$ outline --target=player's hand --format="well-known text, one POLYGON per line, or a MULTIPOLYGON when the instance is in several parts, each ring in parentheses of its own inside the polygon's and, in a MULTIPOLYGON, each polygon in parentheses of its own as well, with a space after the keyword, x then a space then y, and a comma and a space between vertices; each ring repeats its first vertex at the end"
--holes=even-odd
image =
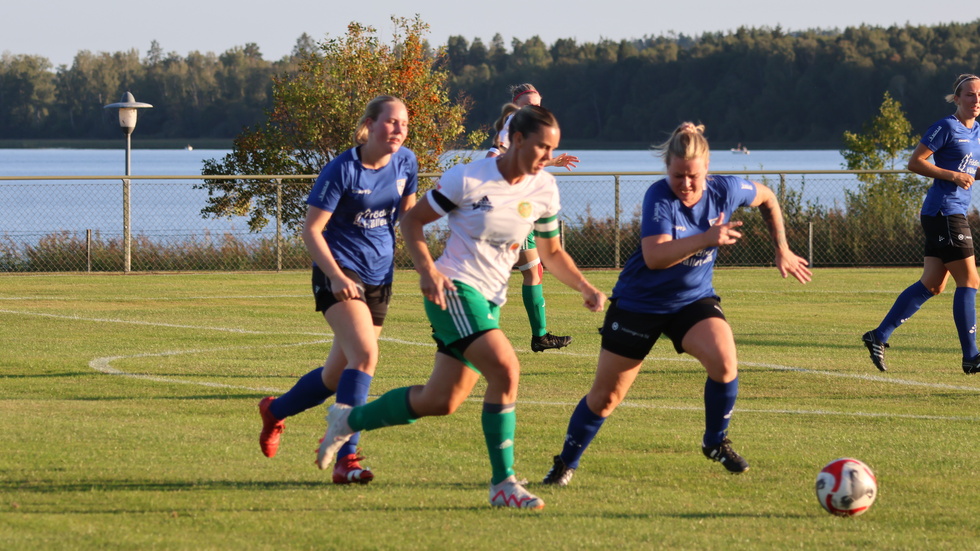
POLYGON ((569 171, 577 167, 577 165, 581 160, 576 156, 563 153, 551 160, 551 166, 567 168, 569 171))
POLYGON ((776 265, 784 279, 789 275, 793 275, 799 282, 805 284, 812 280, 812 273, 808 268, 808 261, 803 258, 798 256, 790 251, 776 253, 776 265))
POLYGON ((331 289, 335 298, 341 302, 362 297, 364 290, 362 286, 344 275, 330 278, 331 289))
POLYGON ((587 282, 582 283, 580 286, 580 291, 582 295, 584 303, 583 304, 587 309, 593 312, 602 312, 607 299, 606 295, 587 282))
POLYGON ((433 269, 420 275, 420 286, 423 296, 428 300, 438 306, 443 310, 447 309, 445 290, 455 291, 456 288, 451 279, 446 276, 437 270, 433 269))
POLYGON ((974 182, 974 177, 969 174, 961 172, 955 172, 952 180, 954 184, 961 188, 965 190, 970 190, 974 182))
POLYGON ((705 234, 709 242, 708 246, 714 246, 731 245, 737 243, 737 240, 742 237, 742 233, 734 229, 744 224, 740 221, 724 223, 725 213, 721 212, 716 222, 705 234))

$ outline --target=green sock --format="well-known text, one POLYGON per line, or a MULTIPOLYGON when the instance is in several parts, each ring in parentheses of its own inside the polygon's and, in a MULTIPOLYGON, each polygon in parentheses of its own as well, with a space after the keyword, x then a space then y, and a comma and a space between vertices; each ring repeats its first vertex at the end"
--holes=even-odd
POLYGON ((348 419, 348 423, 353 431, 372 430, 388 426, 411 424, 417 419, 411 409, 408 399, 408 393, 412 387, 402 387, 387 392, 377 399, 363 405, 353 408, 348 419))
POLYGON ((547 331, 545 304, 542 284, 536 285, 522 285, 522 297, 531 327, 533 336, 538 337, 545 335, 547 331))
POLYGON ((514 462, 514 442, 516 422, 515 404, 489 404, 485 403, 481 420, 492 469, 492 476, 491 483, 496 484, 514 474, 513 466, 514 462))

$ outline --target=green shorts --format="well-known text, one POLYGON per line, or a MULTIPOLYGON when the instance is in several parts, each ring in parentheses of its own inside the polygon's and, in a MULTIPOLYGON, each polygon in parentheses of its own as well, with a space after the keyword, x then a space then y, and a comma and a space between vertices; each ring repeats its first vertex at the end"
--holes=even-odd
POLYGON ((528 234, 528 235, 524 243, 521 248, 521 250, 531 250, 536 249, 536 241, 535 236, 533 231, 528 234))
POLYGON ((488 331, 499 328, 500 307, 488 300, 476 289, 462 282, 454 281, 456 291, 445 291, 447 307, 444 311, 428 299, 424 300, 425 311, 433 330, 432 337, 437 342, 438 351, 455 357, 471 368, 476 369, 463 355, 466 348, 477 338, 488 331))

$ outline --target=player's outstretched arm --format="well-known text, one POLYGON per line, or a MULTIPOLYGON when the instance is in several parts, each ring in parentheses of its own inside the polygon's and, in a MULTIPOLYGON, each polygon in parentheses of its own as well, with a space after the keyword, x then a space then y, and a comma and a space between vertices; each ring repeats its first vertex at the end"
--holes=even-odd
POLYGON ((560 281, 566 285, 580 292, 583 298, 583 305, 591 311, 598 312, 603 311, 607 296, 589 282, 577 267, 573 259, 560 247, 560 241, 558 237, 547 238, 537 237, 537 249, 543 263, 552 274, 560 281))
POLYGON ((446 307, 445 289, 456 290, 453 281, 440 272, 435 265, 424 236, 424 226, 441 217, 430 205, 427 198, 423 197, 405 216, 400 223, 401 231, 414 266, 420 277, 420 288, 423 296, 445 311, 446 307))
POLYGON ((812 273, 808 268, 808 261, 792 252, 789 247, 786 238, 784 221, 778 201, 774 193, 767 187, 758 183, 754 183, 757 190, 757 196, 752 205, 758 207, 763 218, 767 225, 774 244, 776 266, 783 278, 791 275, 804 284, 812 280, 812 273))

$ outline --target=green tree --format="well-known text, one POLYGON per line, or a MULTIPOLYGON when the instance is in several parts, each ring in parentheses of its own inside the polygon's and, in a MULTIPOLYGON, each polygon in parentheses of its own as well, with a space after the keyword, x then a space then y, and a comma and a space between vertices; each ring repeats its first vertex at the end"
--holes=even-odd
MULTIPOLYGON (((904 249, 915 260, 918 253, 913 247, 918 241, 918 211, 928 184, 927 179, 905 172, 901 173, 867 174, 857 175, 860 182, 856 191, 844 191, 848 218, 852 221, 850 243, 853 249, 872 261, 883 260, 880 256, 896 248, 904 249)), ((849 170, 880 170, 900 168, 916 141, 900 104, 886 92, 877 115, 866 124, 861 135, 846 131, 843 136, 844 147, 841 151, 849 170)), ((902 258, 906 263, 910 258, 902 258)))
MULTIPOLYGON (((396 29, 390 45, 381 44, 373 28, 351 22, 344 37, 327 40, 319 45, 319 51, 308 56, 294 73, 282 73, 273 78, 273 104, 262 123, 241 133, 234 141, 233 150, 221 160, 206 160, 203 175, 296 174, 315 174, 327 163, 353 145, 351 135, 367 103, 377 95, 388 94, 403 98, 409 110, 410 130, 405 145, 415 152, 422 172, 440 171, 446 152, 456 149, 474 149, 486 136, 481 132, 466 134, 463 124, 470 102, 463 96, 452 102, 445 86, 449 75, 441 51, 434 59, 423 41, 429 26, 416 17, 412 20, 392 17, 396 29)), ((274 213, 277 202, 276 189, 268 181, 243 179, 229 180, 206 179, 203 187, 209 191, 208 205, 202 210, 205 215, 219 217, 236 215, 248 216, 251 230, 262 229, 274 213)), ((291 186, 283 190, 283 220, 286 227, 297 228, 302 224, 308 187, 291 186)))
POLYGON ((14 128, 22 135, 33 136, 39 135, 47 122, 55 99, 55 85, 50 62, 46 57, 25 55, 14 55, 4 52, 0 57, 0 134, 5 136, 14 128))
POLYGON ((466 39, 461 36, 455 35, 449 37, 446 50, 446 54, 449 66, 449 70, 456 75, 460 74, 467 63, 470 47, 466 39))

